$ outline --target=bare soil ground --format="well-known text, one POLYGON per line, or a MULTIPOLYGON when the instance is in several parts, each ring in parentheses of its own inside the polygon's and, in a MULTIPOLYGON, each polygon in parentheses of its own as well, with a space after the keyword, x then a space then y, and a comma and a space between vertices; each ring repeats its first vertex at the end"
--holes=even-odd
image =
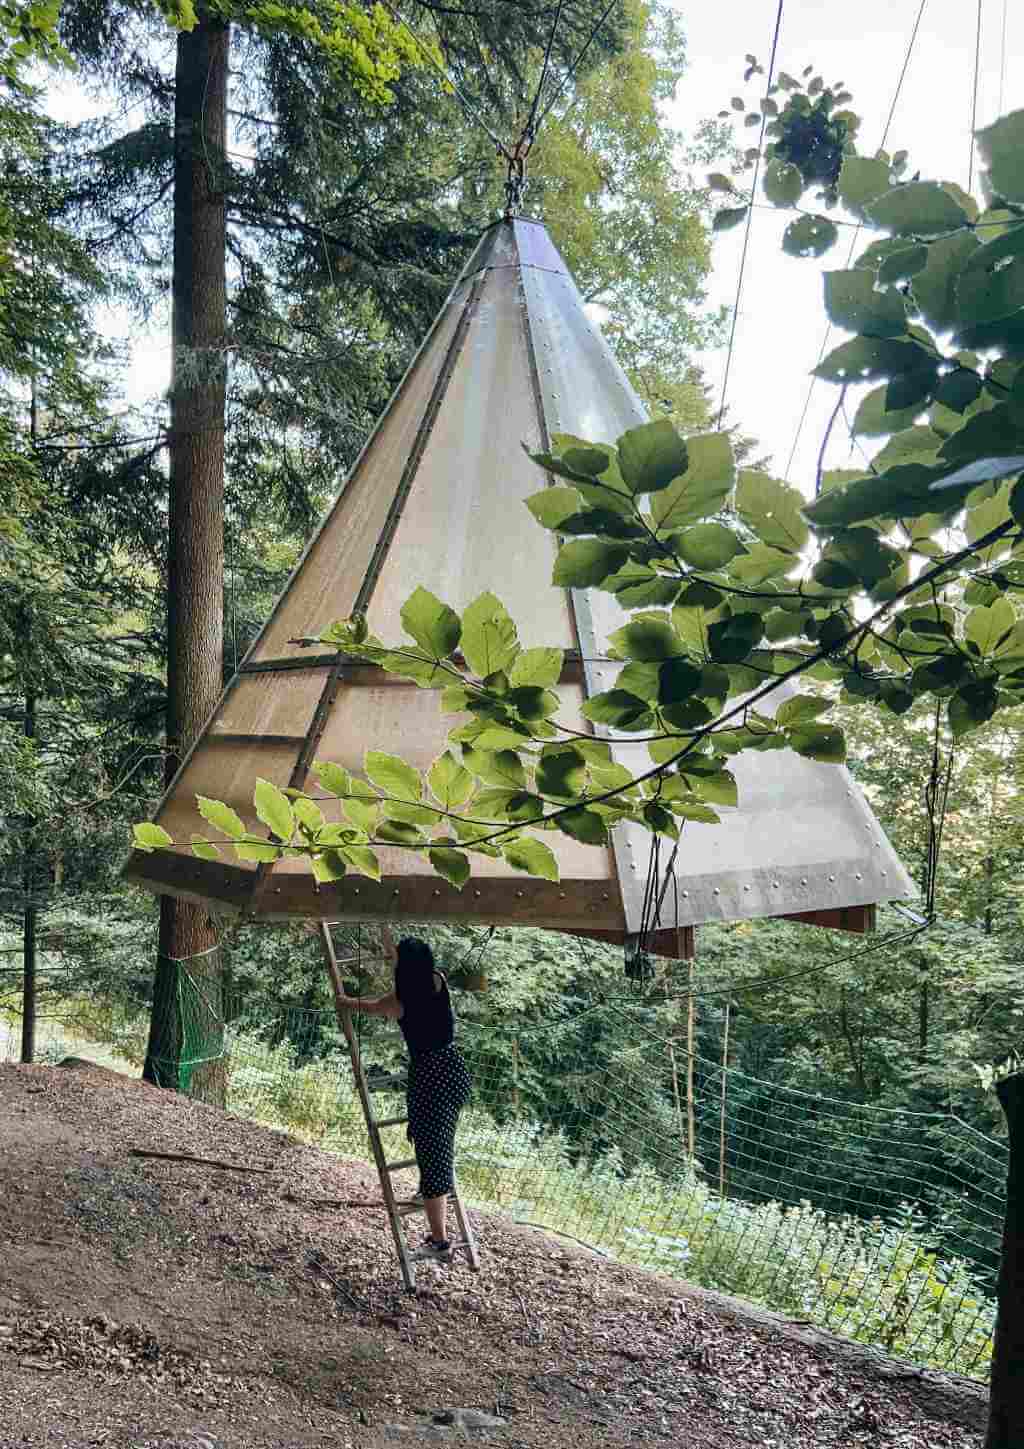
POLYGON ((985 1399, 979 1386, 933 1374, 921 1375, 771 1315, 605 1259, 494 1216, 473 1213, 482 1248, 482 1272, 427 1266, 416 1299, 404 1295, 382 1211, 321 1203, 373 1202, 380 1192, 371 1168, 332 1157, 279 1133, 98 1069, 0 1066, 0 1448, 127 1449, 377 1449, 398 1442, 474 1440, 511 1449, 683 1444, 701 1449, 885 1446, 889 1449, 978 1449, 985 1399), (196 1155, 265 1170, 241 1172, 130 1155, 137 1148, 196 1155))

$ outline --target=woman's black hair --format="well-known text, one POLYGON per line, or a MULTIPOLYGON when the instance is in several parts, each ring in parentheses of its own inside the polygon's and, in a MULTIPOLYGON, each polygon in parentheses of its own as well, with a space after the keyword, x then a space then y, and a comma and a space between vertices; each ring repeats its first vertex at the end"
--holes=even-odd
POLYGON ((399 941, 397 947, 397 961, 395 971, 395 994, 402 1005, 414 1005, 419 1001, 432 997, 434 993, 434 973, 436 969, 433 953, 429 945, 420 938, 406 937, 399 941))

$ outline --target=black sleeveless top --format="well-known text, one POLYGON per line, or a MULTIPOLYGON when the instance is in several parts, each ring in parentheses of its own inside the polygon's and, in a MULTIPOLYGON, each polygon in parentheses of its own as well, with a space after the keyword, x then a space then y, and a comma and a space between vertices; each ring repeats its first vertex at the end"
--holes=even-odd
POLYGON ((404 1009, 398 1021, 411 1058, 444 1049, 454 1041, 455 1021, 447 981, 442 973, 436 972, 442 982, 442 988, 404 1009))

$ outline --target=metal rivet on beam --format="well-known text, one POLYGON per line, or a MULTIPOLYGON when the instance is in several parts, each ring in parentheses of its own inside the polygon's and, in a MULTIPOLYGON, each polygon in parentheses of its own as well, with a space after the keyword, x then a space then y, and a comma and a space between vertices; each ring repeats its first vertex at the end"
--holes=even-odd
POLYGON ((803 886, 807 886, 808 882, 807 878, 801 878, 801 885, 803 886))
POLYGON ((713 893, 715 896, 719 896, 721 893, 720 888, 714 888, 713 893))
POLYGON ((745 884, 742 889, 746 892, 749 892, 751 888, 749 884, 745 884))
POLYGON ((862 874, 858 872, 855 876, 855 879, 859 881, 862 879, 862 874))
POLYGON ((434 889, 433 894, 435 897, 439 897, 441 893, 439 889, 434 889))
POLYGON ((688 890, 684 890, 683 892, 682 890, 682 896, 684 899, 688 898, 689 894, 688 890))
POLYGON ((777 881, 773 881, 772 884, 772 889, 778 889, 779 887, 779 882, 777 881))
POLYGON ((476 890, 475 889, 474 894, 476 898, 480 898, 482 894, 480 890, 476 890))
POLYGON ((835 876, 833 875, 829 875, 828 879, 830 883, 834 883, 835 881, 835 876))

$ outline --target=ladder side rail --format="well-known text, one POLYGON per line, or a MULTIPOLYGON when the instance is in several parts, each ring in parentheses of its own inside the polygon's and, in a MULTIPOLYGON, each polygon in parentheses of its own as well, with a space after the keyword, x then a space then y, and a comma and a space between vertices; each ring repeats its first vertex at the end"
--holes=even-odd
POLYGON ((405 1286, 410 1293, 416 1293, 416 1280, 415 1269, 405 1238, 383 1148, 377 1128, 362 1066, 361 1055, 349 1011, 341 1004, 344 992, 329 925, 321 922, 321 935, 326 963, 334 994, 336 1015, 349 1050, 357 1091, 366 1122, 370 1144, 381 1184, 382 1192, 405 1286))

